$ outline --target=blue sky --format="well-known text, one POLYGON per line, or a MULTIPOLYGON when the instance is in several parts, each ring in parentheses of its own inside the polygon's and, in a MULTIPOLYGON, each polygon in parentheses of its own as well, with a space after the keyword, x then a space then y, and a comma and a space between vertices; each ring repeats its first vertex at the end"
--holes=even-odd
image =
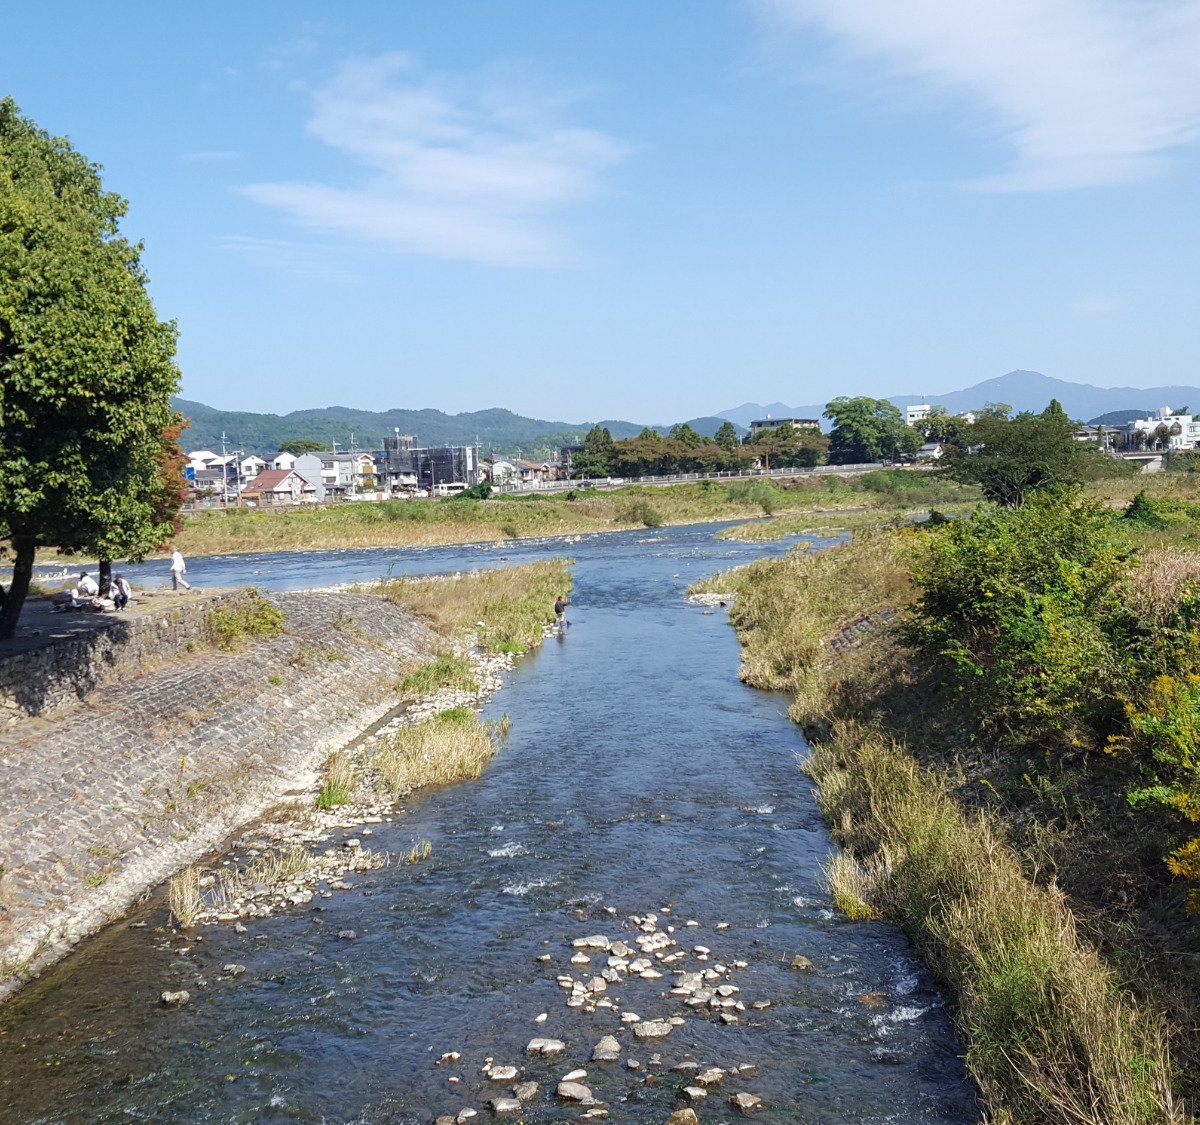
POLYGON ((422 0, 168 4, 14 4, 4 15, 0 92, 105 168, 105 184, 131 201, 124 232, 142 240, 158 314, 178 321, 184 396, 226 409, 278 411, 329 405, 462 411, 497 406, 552 420, 674 421, 756 401, 807 405, 841 394, 940 394, 1019 367, 1094 385, 1200 384, 1198 158, 1200 124, 1200 0, 422 0))

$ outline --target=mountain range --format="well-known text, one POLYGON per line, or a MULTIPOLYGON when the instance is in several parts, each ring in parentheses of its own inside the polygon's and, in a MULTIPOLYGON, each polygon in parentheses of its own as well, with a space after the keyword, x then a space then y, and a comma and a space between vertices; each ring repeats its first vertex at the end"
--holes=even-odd
MULTIPOLYGON (((528 418, 500 408, 451 415, 432 409, 373 412, 337 406, 294 411, 284 415, 219 410, 197 402, 176 398, 172 405, 190 421, 180 441, 187 450, 221 451, 223 441, 226 449, 261 455, 278 451, 282 442, 297 439, 317 440, 333 448, 369 450, 381 449, 383 436, 397 432, 416 436, 418 445, 426 447, 478 443, 485 455, 492 452, 539 457, 563 446, 580 442, 596 422, 575 423, 528 418)), ((600 420, 598 424, 607 427, 614 438, 632 437, 641 432, 646 425, 620 420, 600 420)), ((699 432, 711 437, 725 420, 719 417, 693 418, 688 423, 699 432)), ((664 434, 669 426, 654 426, 664 434)))
MULTIPOLYGON (((1190 406, 1200 413, 1200 388, 1186 386, 1128 387, 1103 388, 1059 380, 1034 371, 1016 370, 957 391, 939 395, 890 395, 886 398, 900 408, 921 403, 944 406, 953 414, 980 408, 987 402, 1005 402, 1017 410, 1041 411, 1053 397, 1060 402, 1068 415, 1078 420, 1091 421, 1098 415, 1114 412, 1145 416, 1161 406, 1190 406)), ((751 421, 768 417, 800 417, 819 418, 825 409, 825 403, 794 406, 777 402, 768 404, 748 403, 718 413, 720 417, 748 427, 751 421)))
MULTIPOLYGON (((614 438, 633 437, 647 427, 642 423, 613 419, 573 422, 528 418, 500 408, 451 415, 432 409, 373 412, 342 407, 298 410, 284 415, 219 410, 194 401, 174 399, 175 408, 190 420, 182 440, 186 449, 221 450, 223 434, 226 449, 261 454, 271 453, 289 439, 310 439, 341 448, 380 449, 384 436, 396 432, 414 435, 421 446, 479 444, 483 451, 541 457, 562 446, 580 442, 592 425, 606 426, 614 438)), ((943 395, 888 395, 899 408, 919 403, 945 406, 952 414, 978 408, 989 402, 1006 402, 1016 410, 1041 410, 1055 397, 1072 418, 1091 421, 1102 415, 1104 424, 1114 424, 1116 414, 1144 417, 1161 405, 1194 407, 1200 413, 1200 387, 1176 386, 1103 388, 1059 380, 1037 372, 1017 370, 943 395)), ((712 436, 726 419, 744 433, 751 421, 771 417, 822 418, 826 403, 792 406, 779 402, 764 404, 747 402, 718 414, 688 419, 687 424, 704 436, 712 436)), ((657 424, 650 427, 666 433, 670 425, 657 424)))

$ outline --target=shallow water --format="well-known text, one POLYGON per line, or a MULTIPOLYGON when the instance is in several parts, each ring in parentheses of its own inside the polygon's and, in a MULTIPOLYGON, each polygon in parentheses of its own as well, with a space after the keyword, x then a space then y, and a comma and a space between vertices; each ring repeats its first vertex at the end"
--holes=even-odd
MULTIPOLYGON (((578 561, 569 627, 520 667, 486 713, 512 717, 512 737, 480 781, 437 791, 410 802, 393 824, 374 825, 371 847, 405 852, 419 838, 433 841, 430 861, 353 876, 354 889, 250 925, 242 936, 226 925, 196 931, 203 941, 165 939, 161 896, 85 945, 0 1013, 0 1101, 6 1121, 426 1122, 469 1106, 487 1118, 486 1100, 509 1090, 479 1073, 486 1057, 520 1066, 543 1087, 522 1117, 527 1121, 575 1120, 580 1111, 553 1099, 554 1082, 579 1065, 615 1121, 661 1121, 678 1105, 684 1078, 668 1068, 688 1056, 704 1066, 756 1063, 758 1075, 726 1082, 697 1108, 701 1121, 733 1120, 724 1098, 743 1089, 764 1098, 761 1122, 968 1122, 979 1117, 942 1001, 900 932, 882 923, 852 924, 833 914, 820 871, 832 845, 796 757, 805 747, 781 700, 737 682, 738 645, 723 616, 685 603, 685 584, 718 568, 786 550, 786 545, 717 542, 710 527, 592 537, 581 542, 410 552, 353 551, 204 561, 220 586, 250 579, 275 589, 374 577, 386 571, 422 573, 570 552, 578 561), (570 939, 598 932, 633 942, 622 921, 652 910, 684 948, 710 947, 710 961, 686 960, 688 971, 724 963, 742 1001, 771 1000, 733 1026, 666 995, 672 977, 610 984, 606 995, 647 1019, 681 1014, 688 1022, 662 1041, 638 1043, 613 1012, 569 1009, 555 976, 572 972, 570 939), (592 1046, 610 1032, 644 1070, 588 1062, 592 1046), (530 1059, 523 1048, 534 1035, 562 1039, 568 1050, 557 1059, 530 1059), (187 1008, 163 1010, 158 992, 181 987, 194 994, 187 1008), (812 973, 789 969, 796 952, 815 962, 812 973), (463 1052, 456 1066, 432 1065, 446 1050, 463 1052), (229 961, 246 966, 245 975, 223 980, 229 961)), ((595 953, 584 979, 605 965, 595 953)))

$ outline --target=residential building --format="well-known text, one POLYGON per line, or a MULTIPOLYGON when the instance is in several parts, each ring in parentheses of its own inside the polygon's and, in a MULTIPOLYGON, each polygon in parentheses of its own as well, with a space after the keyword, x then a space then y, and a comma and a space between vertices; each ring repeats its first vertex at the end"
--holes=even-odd
POLYGON ((773 418, 769 416, 764 419, 750 421, 748 440, 752 440, 759 432, 777 428, 784 425, 789 425, 799 429, 814 429, 819 430, 820 426, 819 419, 805 418, 773 418))
POLYGON ((253 455, 243 458, 239 466, 242 481, 246 481, 254 479, 259 473, 265 470, 269 466, 264 459, 253 455))
POLYGON ((905 407, 905 421, 907 425, 912 426, 918 422, 926 420, 931 416, 932 408, 930 404, 917 404, 905 407))
POLYGON ((323 492, 319 485, 312 483, 294 469, 267 469, 256 475, 255 479, 244 486, 241 492, 241 500, 266 506, 282 504, 294 504, 303 501, 314 501, 322 498, 323 492))

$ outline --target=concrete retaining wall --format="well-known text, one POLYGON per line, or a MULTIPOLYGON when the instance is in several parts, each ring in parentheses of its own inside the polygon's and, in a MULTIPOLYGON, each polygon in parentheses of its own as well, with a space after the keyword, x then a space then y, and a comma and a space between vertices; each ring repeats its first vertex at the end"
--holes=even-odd
POLYGON ((198 602, 180 604, 164 599, 155 603, 143 598, 136 613, 110 614, 79 619, 77 615, 48 615, 45 606, 29 602, 27 613, 38 614, 49 622, 79 629, 48 644, 34 636, 18 641, 0 655, 0 725, 11 725, 24 717, 51 714, 78 703, 102 686, 135 673, 142 666, 179 655, 204 640, 208 613, 217 605, 233 606, 248 596, 242 590, 211 595, 198 602))
MULTIPOLYGON (((0 1000, 178 869, 221 844, 231 832, 290 795, 307 789, 328 754, 351 741, 395 706, 401 668, 432 657, 441 645, 438 637, 390 604, 369 595, 305 593, 273 596, 286 615, 286 635, 253 641, 235 653, 203 648, 187 653, 211 604, 164 617, 127 638, 106 636, 97 672, 114 678, 105 690, 45 718, 23 720, 0 732, 0 1000), (180 655, 149 672, 121 681, 121 667, 127 657, 134 664, 167 643, 180 655)), ((65 680, 73 658, 61 655, 49 664, 65 680)))

